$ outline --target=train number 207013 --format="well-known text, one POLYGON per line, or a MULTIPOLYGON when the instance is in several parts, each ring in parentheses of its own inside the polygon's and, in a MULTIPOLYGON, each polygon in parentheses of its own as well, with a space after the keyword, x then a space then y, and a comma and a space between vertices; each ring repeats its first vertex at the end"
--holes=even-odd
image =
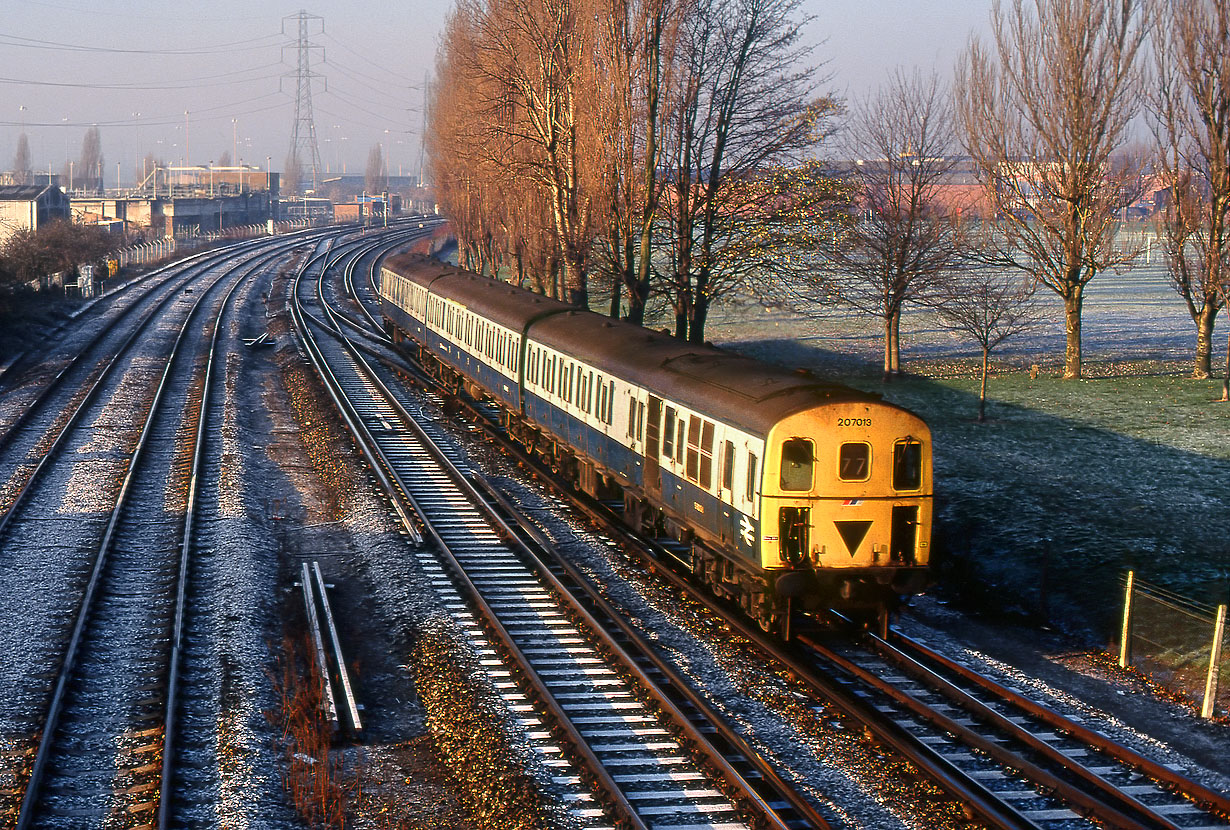
POLYGON ((871 418, 837 418, 837 424, 840 427, 848 427, 852 426, 859 427, 871 427, 871 418))

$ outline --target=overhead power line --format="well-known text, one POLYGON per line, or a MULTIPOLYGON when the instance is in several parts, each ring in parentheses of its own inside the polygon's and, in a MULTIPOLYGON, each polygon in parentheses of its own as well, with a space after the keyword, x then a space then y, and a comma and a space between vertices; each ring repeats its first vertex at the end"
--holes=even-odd
POLYGON ((196 78, 190 78, 156 84, 142 83, 65 82, 4 77, 0 75, 0 84, 115 90, 165 90, 186 89, 270 80, 278 76, 269 74, 246 78, 236 78, 236 76, 282 66, 279 61, 255 67, 196 78))
POLYGON ((267 48, 277 36, 271 35, 228 43, 179 49, 117 48, 85 44, 72 44, 21 37, 16 35, 0 34, 0 45, 26 48, 76 52, 175 56, 219 54, 229 52, 249 51, 267 48))

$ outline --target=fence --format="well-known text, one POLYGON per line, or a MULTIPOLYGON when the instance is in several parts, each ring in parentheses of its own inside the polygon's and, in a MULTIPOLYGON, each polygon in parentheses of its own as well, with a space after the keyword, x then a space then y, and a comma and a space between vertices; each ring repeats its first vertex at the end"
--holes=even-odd
POLYGON ((1201 716, 1210 719, 1218 712, 1230 711, 1230 689, 1219 688, 1220 674, 1230 670, 1230 649, 1225 648, 1227 606, 1223 604, 1216 607, 1195 601, 1137 579, 1134 572, 1128 571, 1125 581, 1125 596, 1119 660, 1120 667, 1134 666, 1146 671, 1159 682, 1201 701, 1201 716))

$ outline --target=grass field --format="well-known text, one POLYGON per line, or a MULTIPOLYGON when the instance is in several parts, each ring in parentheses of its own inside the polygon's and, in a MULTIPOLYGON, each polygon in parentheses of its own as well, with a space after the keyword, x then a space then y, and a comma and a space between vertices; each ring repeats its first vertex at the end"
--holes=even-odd
MULTIPOLYGON (((880 394, 921 414, 933 429, 937 503, 936 544, 942 593, 969 606, 1024 616, 1103 637, 1113 632, 1122 599, 1120 579, 1132 567, 1145 579, 1207 603, 1226 602, 1230 594, 1230 404, 1218 403, 1221 382, 1189 379, 1194 330, 1181 303, 1155 266, 1094 282, 1085 305, 1085 349, 1089 379, 1061 381, 1063 342, 1059 306, 1052 297, 1039 297, 1048 316, 1041 325, 1005 348, 989 387, 988 423, 977 424, 978 362, 975 350, 940 329, 921 311, 904 319, 902 363, 909 376, 884 385, 879 378, 879 339, 872 323, 838 311, 815 319, 747 304, 727 306, 715 318, 709 334, 713 341, 774 362, 811 368, 818 373, 880 394)), ((1215 367, 1224 368, 1225 332, 1218 330, 1215 367)))

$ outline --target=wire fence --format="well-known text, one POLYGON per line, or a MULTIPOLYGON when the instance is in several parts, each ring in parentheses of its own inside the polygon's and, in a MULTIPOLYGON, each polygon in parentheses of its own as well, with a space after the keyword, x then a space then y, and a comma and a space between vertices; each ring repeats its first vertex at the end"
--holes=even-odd
POLYGON ((1230 645, 1226 641, 1226 605, 1213 606, 1195 601, 1158 586, 1144 582, 1129 570, 1124 581, 1125 593, 1119 664, 1123 667, 1132 666, 1148 673, 1155 681, 1199 703, 1202 717, 1210 719, 1230 711, 1230 684, 1220 682, 1221 677, 1230 675, 1230 645))

